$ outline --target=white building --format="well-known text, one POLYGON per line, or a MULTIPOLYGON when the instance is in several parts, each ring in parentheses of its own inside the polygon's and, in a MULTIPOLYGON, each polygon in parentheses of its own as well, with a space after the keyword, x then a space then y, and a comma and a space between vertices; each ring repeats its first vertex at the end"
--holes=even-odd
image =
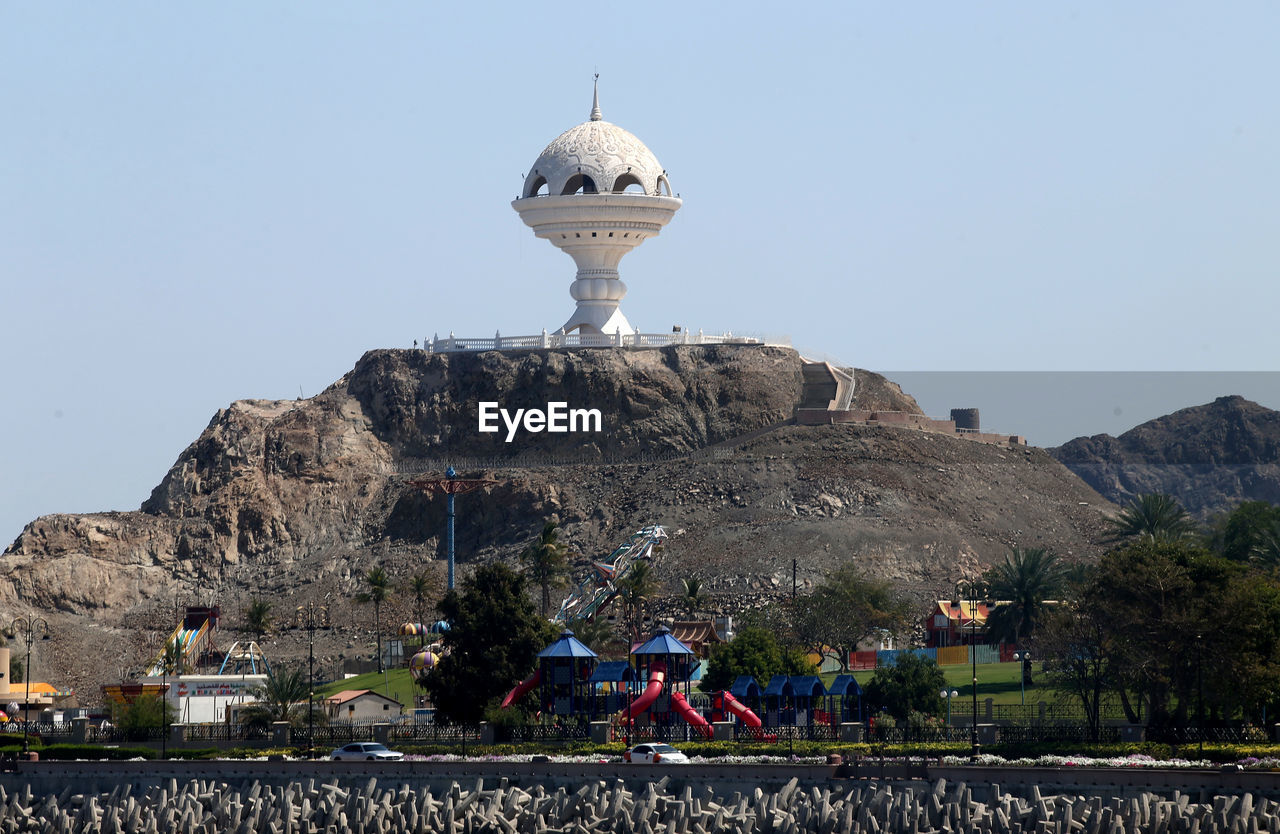
POLYGON ((614 335, 628 336, 636 332, 618 307, 627 290, 618 273, 619 259, 646 239, 657 236, 683 203, 673 194, 665 171, 652 152, 633 133, 602 119, 597 88, 588 120, 560 135, 543 150, 528 173, 520 197, 511 204, 536 234, 572 256, 578 269, 570 291, 578 307, 561 329, 567 334, 576 331, 585 336, 614 335))

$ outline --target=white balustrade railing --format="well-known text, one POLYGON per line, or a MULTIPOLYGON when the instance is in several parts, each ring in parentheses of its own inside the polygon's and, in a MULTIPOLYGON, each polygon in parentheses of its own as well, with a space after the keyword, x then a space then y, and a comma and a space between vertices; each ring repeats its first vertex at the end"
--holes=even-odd
POLYGON ((437 336, 423 342, 423 349, 435 353, 542 349, 563 349, 605 347, 623 347, 646 348, 682 345, 747 344, 791 346, 788 339, 779 340, 737 335, 731 333, 707 334, 700 330, 695 332, 684 329, 670 333, 594 334, 570 333, 544 331, 539 335, 503 337, 497 332, 493 338, 456 337, 452 332, 445 339, 437 336))

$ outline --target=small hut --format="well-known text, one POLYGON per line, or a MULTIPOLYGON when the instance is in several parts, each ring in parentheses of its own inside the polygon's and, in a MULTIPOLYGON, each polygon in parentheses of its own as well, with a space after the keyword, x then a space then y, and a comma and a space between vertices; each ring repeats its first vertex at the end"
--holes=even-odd
POLYGON ((593 686, 590 681, 597 664, 597 654, 576 639, 572 631, 565 629, 557 640, 538 653, 538 668, 540 672, 540 699, 543 709, 557 716, 586 716, 589 711, 593 686))
POLYGON ((863 709, 863 692, 858 682, 852 675, 845 674, 836 676, 828 692, 828 711, 832 716, 834 723, 862 722, 864 718, 863 709))

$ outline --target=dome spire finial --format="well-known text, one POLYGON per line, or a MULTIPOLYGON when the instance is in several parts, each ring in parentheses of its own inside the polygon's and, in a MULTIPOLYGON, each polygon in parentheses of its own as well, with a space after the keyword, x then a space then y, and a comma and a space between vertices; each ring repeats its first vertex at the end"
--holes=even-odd
POLYGON ((598 92, 598 83, 599 73, 594 73, 593 92, 593 103, 590 118, 591 121, 598 121, 602 120, 602 113, 599 105, 598 92))

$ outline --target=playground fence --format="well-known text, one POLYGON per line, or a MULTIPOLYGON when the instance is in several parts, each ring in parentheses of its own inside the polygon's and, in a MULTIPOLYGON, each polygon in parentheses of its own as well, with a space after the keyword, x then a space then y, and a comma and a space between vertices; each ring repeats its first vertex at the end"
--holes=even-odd
POLYGON ((1234 724, 1230 725, 1209 725, 1202 727, 1193 725, 1181 726, 1151 726, 1146 729, 1146 740, 1169 744, 1214 743, 1240 744, 1253 743, 1265 743, 1271 741, 1265 730, 1259 727, 1245 724, 1234 724))
POLYGON ((578 723, 573 723, 561 726, 553 726, 533 725, 505 728, 500 728, 497 732, 498 739, 514 743, 533 742, 552 742, 585 741, 589 740, 589 729, 586 724, 578 723))
POLYGON ((481 737, 481 728, 477 725, 449 725, 429 723, 406 723, 392 724, 389 733, 389 739, 393 741, 409 742, 413 741, 422 742, 454 743, 479 742, 481 737))

